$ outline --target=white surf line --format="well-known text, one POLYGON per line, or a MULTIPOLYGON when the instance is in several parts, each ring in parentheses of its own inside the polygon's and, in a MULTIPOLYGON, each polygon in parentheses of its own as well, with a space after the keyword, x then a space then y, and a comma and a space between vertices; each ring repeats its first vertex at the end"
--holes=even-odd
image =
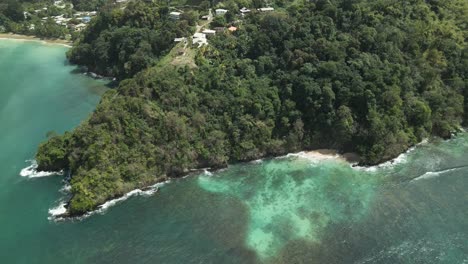
POLYGON ((60 192, 66 194, 70 193, 71 189, 71 185, 68 183, 67 183, 60 189, 59 190, 60 192))
POLYGON ((157 192, 159 188, 160 187, 170 182, 170 180, 166 180, 166 181, 154 184, 154 185, 147 187, 150 189, 149 190, 144 191, 140 189, 136 189, 129 192, 118 198, 113 199, 108 201, 101 205, 97 209, 86 214, 82 217, 88 217, 94 214, 99 213, 101 214, 111 207, 122 201, 124 201, 133 196, 140 196, 138 195, 146 196, 150 196, 157 192))
POLYGON ((206 169, 203 169, 203 175, 208 176, 213 176, 213 173, 206 169))
POLYGON ((419 143, 410 148, 406 151, 395 158, 391 160, 385 162, 374 166, 356 166, 356 164, 352 164, 352 168, 359 170, 367 171, 370 172, 374 172, 380 169, 383 169, 390 168, 396 165, 402 164, 406 162, 409 154, 415 150, 416 148, 429 142, 428 139, 424 139, 419 143))
POLYGON ((259 164, 263 162, 265 160, 262 158, 259 159, 250 161, 249 163, 255 164, 259 164))
POLYGON ((312 161, 316 161, 333 160, 333 159, 337 160, 342 158, 342 156, 338 154, 323 154, 317 151, 311 151, 305 152, 307 151, 300 151, 302 152, 295 153, 291 153, 286 155, 286 157, 297 157, 305 159, 312 161))
MULTIPOLYGON (((108 210, 111 207, 119 203, 120 202, 124 201, 133 196, 150 196, 157 192, 160 187, 170 182, 170 179, 163 182, 160 182, 148 187, 149 189, 144 191, 140 189, 136 189, 129 192, 120 197, 110 200, 101 205, 99 205, 97 209, 93 211, 87 213, 82 216, 76 217, 71 217, 70 219, 82 220, 86 218, 95 214, 102 214, 108 210)), ((66 220, 67 218, 62 217, 67 211, 65 207, 66 203, 62 201, 58 206, 51 209, 49 209, 49 215, 48 219, 51 220, 58 221, 62 220, 66 220)), ((69 188, 68 186, 63 188, 69 188)))
POLYGON ((60 219, 59 217, 67 212, 66 206, 66 202, 62 202, 64 201, 60 202, 58 206, 55 207, 48 210, 49 216, 48 215, 48 220, 56 220, 60 219))
MULTIPOLYGON (((313 150, 311 151, 303 151, 295 153, 289 153, 285 155, 281 156, 274 157, 273 159, 277 160, 278 159, 284 159, 293 157, 294 158, 299 158, 308 160, 313 162, 317 162, 331 160, 344 160, 344 158, 339 154, 323 154, 313 150)), ((252 161, 249 163, 261 163, 265 160, 263 159, 260 159, 252 161)))
POLYGON ((453 168, 437 171, 430 171, 423 174, 417 177, 413 178, 410 182, 414 182, 416 181, 438 177, 446 173, 456 171, 467 168, 467 166, 461 166, 459 167, 453 168))
POLYGON ((54 175, 58 175, 63 174, 63 170, 58 172, 38 171, 37 170, 38 165, 36 161, 34 160, 27 160, 24 162, 29 162, 32 164, 31 165, 24 168, 20 171, 19 175, 23 177, 33 178, 50 176, 54 175))

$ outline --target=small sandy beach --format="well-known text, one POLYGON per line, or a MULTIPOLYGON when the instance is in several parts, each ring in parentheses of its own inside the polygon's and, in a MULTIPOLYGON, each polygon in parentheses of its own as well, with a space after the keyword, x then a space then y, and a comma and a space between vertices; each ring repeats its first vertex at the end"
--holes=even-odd
POLYGON ((14 40, 31 41, 36 41, 41 42, 46 44, 61 45, 65 46, 70 47, 72 46, 72 42, 67 40, 59 39, 44 39, 38 38, 34 36, 23 35, 10 33, 0 33, 0 39, 10 39, 14 40))
POLYGON ((358 163, 360 160, 360 156, 355 153, 346 153, 342 154, 338 153, 338 151, 331 149, 316 149, 318 150, 300 152, 302 153, 299 154, 305 158, 307 158, 313 160, 320 160, 337 159, 348 162, 354 164, 354 163, 358 163))

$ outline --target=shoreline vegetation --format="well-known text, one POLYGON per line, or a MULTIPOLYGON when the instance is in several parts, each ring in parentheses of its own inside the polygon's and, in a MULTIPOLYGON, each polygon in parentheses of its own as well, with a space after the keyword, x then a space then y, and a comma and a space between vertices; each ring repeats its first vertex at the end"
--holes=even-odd
MULTIPOLYGON (((178 177, 166 177, 160 178, 156 181, 145 186, 131 190, 125 193, 117 195, 107 200, 103 203, 98 205, 92 210, 82 214, 71 214, 68 210, 69 202, 62 202, 54 209, 49 210, 50 215, 49 220, 57 220, 59 221, 69 219, 82 219, 82 217, 86 217, 105 210, 120 201, 122 201, 134 195, 151 195, 158 192, 161 186, 174 180, 188 177, 192 175, 198 175, 201 173, 213 173, 228 168, 228 165, 224 168, 219 168, 213 169, 209 168, 195 169, 188 172, 178 177), (60 208, 60 211, 55 209, 60 208)), ((294 153, 289 153, 285 155, 273 157, 266 157, 259 160, 260 161, 267 159, 285 158, 291 156, 301 159, 305 159, 312 162, 320 162, 333 160, 348 163, 352 168, 359 163, 360 158, 358 154, 350 152, 346 153, 341 153, 337 150, 331 149, 317 149, 315 150, 307 150, 294 153)), ((28 172, 34 176, 37 172, 31 170, 28 172)), ((52 173, 50 171, 48 175, 60 175, 57 173, 52 173)), ((370 167, 379 166, 379 164, 370 167)))
MULTIPOLYGON (((60 203, 56 208, 49 210, 50 215, 49 220, 55 220, 60 221, 70 219, 82 219, 97 213, 104 211, 118 202, 123 201, 134 195, 147 194, 151 195, 159 191, 159 187, 163 184, 171 182, 172 180, 184 178, 206 172, 210 173, 214 173, 221 170, 227 169, 229 164, 222 168, 209 168, 193 169, 177 177, 163 177, 159 178, 154 182, 115 196, 98 205, 93 209, 80 214, 71 214, 69 211, 70 201, 60 203), (59 211, 55 209, 60 208, 59 211)), ((320 162, 333 160, 347 163, 352 167, 366 168, 368 169, 381 166, 388 163, 392 164, 402 155, 406 154, 417 146, 428 141, 424 140, 419 143, 409 148, 395 157, 377 164, 360 166, 361 157, 356 152, 340 152, 339 150, 326 148, 310 150, 305 150, 294 153, 289 153, 285 155, 265 157, 256 160, 246 161, 244 162, 261 162, 268 159, 279 159, 291 156, 300 159, 305 159, 312 162, 320 162)), ((29 173, 33 175, 32 177, 37 174, 37 164, 33 166, 34 170, 29 170, 29 173)), ((59 173, 48 172, 47 176, 63 174, 63 171, 59 173)), ((28 169, 32 166, 30 166, 22 170, 28 169)), ((466 132, 465 130, 461 130, 461 132, 466 132)))
POLYGON ((60 45, 65 46, 71 48, 74 42, 70 41, 61 39, 57 39, 41 38, 34 36, 17 34, 13 33, 0 33, 0 40, 3 39, 8 40, 29 41, 40 42, 44 44, 56 45, 60 45))
MULTIPOLYGON (((68 210, 69 202, 62 202, 56 207, 61 209, 56 211, 56 208, 49 210, 50 215, 49 220, 55 220, 60 221, 70 219, 82 219, 97 213, 104 211, 118 202, 123 201, 134 195, 151 195, 158 192, 161 186, 174 180, 188 177, 192 175, 198 175, 201 173, 214 173, 228 168, 228 165, 224 168, 219 168, 213 169, 209 168, 195 169, 191 170, 185 174, 178 177, 165 177, 157 179, 156 181, 147 185, 129 191, 111 198, 107 200, 103 203, 98 205, 94 209, 82 214, 71 214, 68 210)), ((347 163, 350 167, 358 169, 364 169, 372 171, 372 168, 377 168, 383 165, 399 163, 400 157, 407 154, 418 146, 430 142, 427 140, 423 140, 393 158, 374 165, 363 166, 359 165, 361 158, 357 153, 351 152, 340 152, 340 150, 323 148, 324 149, 305 150, 294 153, 289 153, 285 155, 270 157, 266 157, 256 160, 252 160, 247 162, 262 162, 269 159, 277 159, 286 158, 291 156, 300 159, 304 159, 313 162, 321 162, 333 160, 347 163)), ((33 170, 28 171, 35 177, 37 166, 35 166, 33 170)), ((467 131, 463 128, 458 132, 466 133, 467 131)), ((49 172, 48 176, 53 175, 59 175, 59 174, 49 172)))
MULTIPOLYGON (((71 174, 71 197, 67 209, 71 215, 82 215, 104 203, 137 188, 143 188, 163 179, 181 177, 196 169, 210 168, 217 170, 231 164, 284 155, 306 149, 320 150, 301 154, 313 158, 327 158, 338 154, 328 149, 357 153, 360 157, 359 165, 375 165, 395 158, 426 138, 434 136, 448 138, 468 121, 468 48, 466 42, 466 22, 468 2, 461 0, 447 2, 415 0, 411 5, 395 5, 384 1, 356 0, 273 2, 276 8, 270 12, 252 12, 246 16, 238 14, 241 7, 234 3, 226 6, 223 1, 211 9, 224 7, 229 11, 215 17, 206 28, 220 28, 234 26, 235 31, 221 30, 207 38, 203 45, 192 45, 192 36, 197 30, 199 11, 188 10, 176 19, 169 15, 170 3, 158 2, 131 1, 122 9, 101 10, 99 14, 79 36, 75 45, 66 53, 70 62, 87 67, 91 71, 103 76, 116 76, 119 86, 106 92, 91 116, 75 129, 62 135, 53 135, 40 145, 36 156, 38 170, 53 171, 68 169, 71 174), (183 36, 187 43, 174 43, 183 36), (420 25, 430 24, 430 31, 420 25)), ((345 154, 348 159, 355 159, 356 155, 345 154)))

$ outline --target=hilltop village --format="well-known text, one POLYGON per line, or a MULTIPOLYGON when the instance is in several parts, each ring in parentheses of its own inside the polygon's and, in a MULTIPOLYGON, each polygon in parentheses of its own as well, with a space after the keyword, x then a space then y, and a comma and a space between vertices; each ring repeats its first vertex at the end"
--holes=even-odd
POLYGON ((25 2, 17 5, 9 4, 3 4, 3 6, 8 6, 2 11, 2 3, 0 2, 0 33, 13 33, 27 35, 31 35, 42 38, 62 39, 71 40, 75 39, 81 30, 85 29, 93 17, 99 12, 95 10, 83 11, 75 9, 73 3, 60 0, 50 2, 25 2))
MULTIPOLYGON (((26 35, 30 35, 42 38, 62 39, 72 41, 78 38, 80 32, 84 30, 98 13, 101 8, 108 9, 118 8, 123 10, 131 2, 139 1, 152 2, 151 0, 119 0, 101 1, 97 4, 81 5, 75 6, 72 1, 59 0, 49 1, 14 3, 8 0, 0 0, 0 33, 13 33, 26 35)), ((170 19, 177 20, 188 16, 193 20, 197 20, 197 24, 196 31, 191 38, 191 43, 196 46, 200 47, 208 43, 208 38, 216 33, 237 31, 236 24, 240 23, 240 19, 249 14, 260 12, 270 12, 275 10, 273 7, 260 5, 260 7, 245 8, 247 7, 226 9, 224 3, 219 3, 213 6, 206 4, 198 6, 187 5, 183 5, 179 3, 163 2, 160 3, 168 6, 170 19)), ((181 42, 186 43, 187 36, 181 36, 174 39, 175 42, 181 42)))

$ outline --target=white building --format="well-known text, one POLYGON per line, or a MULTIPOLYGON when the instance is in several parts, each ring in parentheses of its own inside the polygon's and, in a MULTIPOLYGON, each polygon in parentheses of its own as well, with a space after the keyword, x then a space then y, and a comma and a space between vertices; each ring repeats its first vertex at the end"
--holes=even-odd
POLYGON ((86 28, 87 25, 83 23, 79 23, 81 24, 76 25, 74 29, 74 30, 78 32, 81 31, 86 28))
POLYGON ((270 7, 264 7, 266 8, 261 8, 257 9, 258 11, 263 12, 269 12, 274 11, 274 8, 270 7))
POLYGON ((169 14, 171 19, 179 20, 178 19, 180 18, 181 12, 177 12, 173 11, 175 12, 170 12, 170 14, 169 14))
POLYGON ((203 33, 195 33, 192 38, 192 43, 193 45, 197 45, 198 47, 202 47, 203 45, 207 45, 208 43, 206 37, 207 36, 203 33))
POLYGON ((174 42, 178 42, 176 43, 181 42, 186 42, 186 38, 184 37, 179 37, 181 38, 176 38, 175 37, 174 42))
POLYGON ((202 31, 203 34, 208 35, 215 35, 216 33, 216 31, 214 30, 208 29, 206 29, 202 31))
POLYGON ((244 8, 240 9, 240 13, 244 14, 252 12, 250 11, 252 10, 245 8, 247 7, 242 7, 244 8))
POLYGON ((216 9, 215 12, 216 15, 218 16, 226 14, 228 11, 229 10, 223 9, 216 9))
POLYGON ((202 33, 194 33, 193 37, 194 39, 197 38, 206 38, 206 35, 202 33))
POLYGON ((54 1, 54 5, 58 8, 61 8, 62 9, 66 7, 66 5, 63 1, 59 0, 60 1, 54 1))

